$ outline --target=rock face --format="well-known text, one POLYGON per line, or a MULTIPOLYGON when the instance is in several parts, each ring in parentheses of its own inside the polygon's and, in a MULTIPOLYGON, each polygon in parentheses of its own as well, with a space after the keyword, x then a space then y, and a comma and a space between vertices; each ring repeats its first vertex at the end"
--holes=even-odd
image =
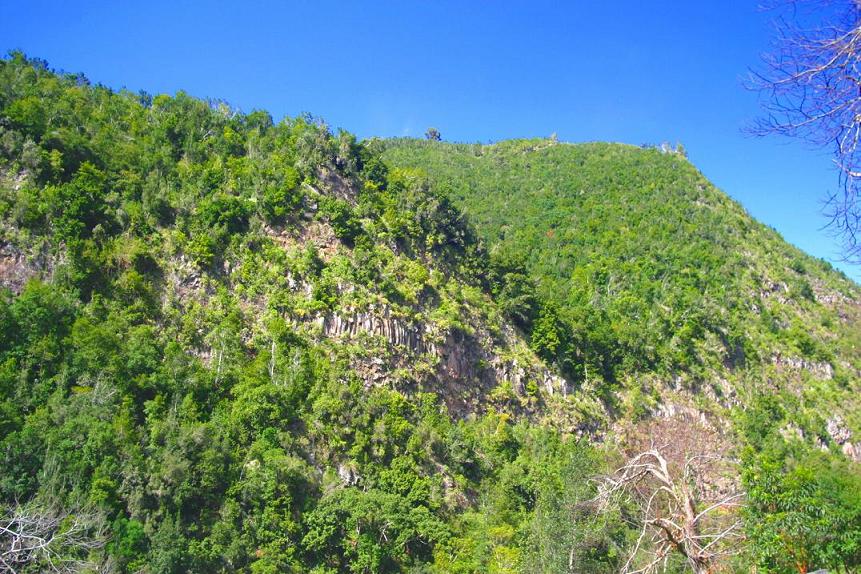
POLYGON ((764 300, 773 297, 777 299, 780 303, 784 304, 788 301, 789 289, 788 284, 781 282, 767 282, 762 287, 759 294, 760 299, 764 300))
POLYGON ((368 310, 347 315, 334 314, 321 317, 318 321, 322 328, 323 335, 327 337, 353 337, 361 333, 365 333, 382 337, 393 347, 403 347, 413 353, 426 353, 429 349, 425 342, 422 328, 392 316, 389 306, 384 306, 378 311, 372 308, 368 310))
POLYGON ((0 287, 4 287, 16 294, 20 293, 27 281, 32 278, 41 276, 52 267, 46 256, 38 256, 35 261, 28 260, 27 256, 12 245, 6 244, 0 244, 0 287))
POLYGON ((318 179, 323 189, 326 193, 338 198, 349 202, 355 204, 356 201, 357 191, 355 183, 349 180, 337 171, 325 168, 321 168, 317 173, 318 179))
POLYGON ((794 372, 807 371, 815 377, 822 380, 831 380, 833 377, 833 368, 830 363, 813 361, 798 357, 785 357, 778 353, 772 357, 772 362, 779 370, 786 370, 794 372))
POLYGON ((861 462, 861 445, 856 445, 852 442, 853 436, 851 431, 846 426, 841 416, 837 415, 827 420, 826 429, 829 435, 834 442, 841 447, 842 452, 850 459, 857 462, 861 462))
POLYGON ((337 468, 337 474, 342 483, 347 486, 352 486, 358 484, 360 480, 360 477, 352 466, 344 463, 340 463, 337 468))
POLYGON ((543 366, 524 364, 516 358, 502 358, 498 349, 513 346, 514 332, 507 326, 500 341, 478 326, 471 334, 459 329, 441 330, 433 324, 416 323, 394 315, 388 306, 380 305, 361 311, 334 313, 316 318, 323 337, 352 339, 367 335, 380 337, 388 348, 390 357, 386 365, 378 356, 367 360, 357 366, 357 372, 370 384, 384 384, 396 369, 414 365, 414 358, 424 356, 433 367, 430 374, 411 372, 416 382, 439 392, 453 414, 466 414, 480 408, 492 390, 501 385, 508 385, 517 397, 526 395, 532 382, 544 395, 567 394, 569 390, 566 381, 543 366))

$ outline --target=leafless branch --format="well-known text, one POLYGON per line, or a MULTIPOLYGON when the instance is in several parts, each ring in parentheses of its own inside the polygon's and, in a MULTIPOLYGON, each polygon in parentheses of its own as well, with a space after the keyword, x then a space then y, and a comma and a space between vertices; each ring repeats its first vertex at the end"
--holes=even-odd
POLYGON ((37 568, 41 571, 62 574, 71 574, 79 572, 92 565, 87 561, 87 554, 104 546, 105 538, 95 514, 87 512, 73 512, 66 510, 59 510, 52 505, 42 505, 31 503, 24 505, 15 504, 0 507, 0 570, 14 574, 29 569, 37 568))
POLYGON ((625 498, 636 505, 640 519, 640 533, 622 570, 623 574, 649 574, 666 567, 669 557, 674 553, 683 557, 695 574, 712 572, 717 559, 733 553, 742 536, 741 521, 734 516, 745 494, 741 492, 705 494, 698 486, 704 473, 714 471, 716 463, 727 462, 714 455, 688 455, 681 465, 672 465, 660 450, 653 448, 635 455, 613 473, 603 478, 597 499, 600 508, 605 509, 625 498))
POLYGON ((861 186, 861 35, 861 4, 856 0, 787 0, 775 3, 780 14, 775 20, 776 40, 772 52, 763 57, 762 69, 751 72, 747 86, 764 95, 764 114, 750 129, 756 135, 778 134, 797 138, 832 151, 838 174, 839 191, 828 195, 826 213, 833 231, 844 241, 844 260, 861 264, 861 244, 858 239, 861 228, 861 206, 858 202, 858 193, 861 186), (806 7, 813 8, 808 15, 799 9, 806 7))

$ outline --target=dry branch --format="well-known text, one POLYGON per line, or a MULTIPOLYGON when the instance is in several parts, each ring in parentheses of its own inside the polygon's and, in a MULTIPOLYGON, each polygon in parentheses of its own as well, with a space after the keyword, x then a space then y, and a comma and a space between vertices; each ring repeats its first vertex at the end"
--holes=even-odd
POLYGON ((86 560, 88 553, 104 546, 104 537, 95 514, 87 512, 73 512, 66 510, 59 510, 53 506, 44 506, 31 503, 26 505, 17 504, 0 507, 0 571, 15 574, 25 569, 37 567, 41 571, 68 574, 78 573, 91 564, 86 560))
POLYGON ((696 574, 712 573, 720 559, 735 552, 742 537, 741 521, 735 517, 744 497, 743 492, 707 493, 698 487, 706 473, 713 472, 728 461, 709 455, 688 456, 681 465, 671 464, 659 449, 653 448, 632 457, 612 474, 603 478, 598 497, 600 508, 605 509, 625 499, 635 505, 639 519, 639 535, 622 570, 623 574, 649 574, 664 568, 673 553, 681 555, 696 574))
POLYGON ((765 95, 764 116, 756 122, 751 131, 757 135, 777 134, 796 137, 820 147, 831 149, 834 163, 839 173, 839 188, 826 197, 826 210, 832 229, 844 240, 844 259, 861 264, 861 205, 858 200, 861 189, 861 84, 861 2, 850 0, 836 2, 825 0, 779 2, 782 14, 775 21, 777 39, 771 53, 763 57, 763 68, 752 72, 747 86, 765 95))

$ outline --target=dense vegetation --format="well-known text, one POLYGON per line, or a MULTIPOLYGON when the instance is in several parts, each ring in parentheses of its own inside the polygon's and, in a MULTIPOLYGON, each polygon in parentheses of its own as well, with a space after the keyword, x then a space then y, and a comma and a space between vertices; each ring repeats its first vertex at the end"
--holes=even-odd
MULTIPOLYGON (((690 389, 728 379, 733 385, 714 389, 714 393, 739 392, 773 375, 768 367, 781 364, 777 357, 796 357, 803 362, 831 367, 836 388, 857 385, 861 360, 861 330, 858 287, 821 260, 815 260, 782 241, 775 232, 751 219, 740 206, 712 186, 679 152, 614 144, 560 144, 553 140, 512 141, 486 146, 411 140, 386 141, 385 159, 394 165, 421 169, 466 213, 497 259, 519 261, 548 303, 534 319, 532 346, 550 360, 555 360, 581 382, 592 380, 596 386, 616 385, 643 375, 680 378, 690 389), (552 312, 559 344, 547 345, 547 316, 552 312)), ((845 409, 854 429, 861 423, 853 409, 845 409)))
MULTIPOLYGON (((825 461, 827 456, 801 453, 845 444, 844 425, 857 436, 861 423, 857 394, 861 380, 861 294, 858 287, 824 261, 813 259, 784 242, 777 233, 751 219, 738 204, 716 189, 688 162, 682 149, 601 143, 570 145, 552 139, 509 141, 486 145, 402 139, 384 141, 384 157, 389 164, 421 170, 467 214, 479 235, 485 239, 492 259, 521 263, 545 304, 527 326, 535 352, 557 365, 588 392, 598 392, 618 415, 634 420, 662 410, 669 401, 701 413, 745 423, 739 441, 749 446, 744 459, 752 511, 770 515, 767 522, 757 522, 751 536, 756 539, 763 568, 785 569, 794 560, 787 546, 806 538, 808 550, 824 537, 839 512, 831 509, 811 518, 812 507, 793 497, 829 491, 846 493, 858 488, 858 468, 825 461), (803 439, 791 448, 783 443, 790 434, 803 439), (774 407, 761 414, 757 406, 766 400, 774 407), (795 527, 807 534, 787 534, 795 527)), ((804 571, 811 563, 825 564, 822 555, 816 560, 797 558, 794 566, 804 571)), ((843 544, 858 556, 857 528, 843 544)), ((857 495, 850 496, 855 509, 844 518, 857 523, 857 495)))
POLYGON ((734 381, 755 381, 733 413, 719 398, 700 406, 721 421, 733 421, 750 502, 745 510, 751 541, 725 568, 786 572, 800 567, 857 568, 861 560, 861 505, 858 469, 825 428, 838 411, 850 432, 860 430, 851 395, 857 391, 857 288, 784 244, 715 192, 688 198, 698 174, 680 158, 599 146, 618 166, 589 159, 593 149, 565 146, 529 151, 524 143, 500 144, 501 160, 485 147, 406 143, 384 151, 380 141, 361 142, 308 116, 274 122, 266 112, 240 113, 221 102, 113 91, 76 75, 54 73, 42 62, 14 54, 0 62, 0 438, 0 507, 6 528, 57 518, 50 549, 14 564, 14 554, 0 554, 0 567, 15 572, 290 572, 617 572, 637 537, 636 513, 626 504, 597 512, 595 478, 625 454, 624 438, 672 398, 663 388, 635 387, 633 375, 648 374, 657 380, 680 373, 698 383, 723 368, 734 381), (788 284, 788 303, 766 300, 755 314, 729 281, 756 273, 788 284), (803 372, 779 389, 766 386, 781 373, 768 363, 767 345, 834 370, 827 380, 803 372), (554 173, 571 188, 541 187, 546 203, 526 194, 537 187, 519 174, 521 157, 540 174, 554 173), (755 234, 771 244, 752 243, 756 264, 744 265, 735 242, 705 250, 725 233, 755 234), (511 218, 483 185, 491 174, 524 225, 511 218), (644 181, 679 194, 673 203, 627 189, 644 181), (563 151, 596 163, 586 176, 567 171, 563 151), (588 179, 593 193, 613 188, 603 207, 580 202, 588 179), (670 209, 723 217, 686 226, 670 209), (605 229, 595 217, 604 210, 608 222, 625 213, 631 230, 605 229), (396 151, 433 153, 435 159, 410 165, 396 151), (588 234, 574 234, 567 218, 576 210, 588 234), (702 240, 672 244, 680 226, 702 240), (651 226, 634 209, 655 204, 651 226), (618 446, 588 439, 621 436, 618 446), (799 440, 785 429, 804 429, 799 440))

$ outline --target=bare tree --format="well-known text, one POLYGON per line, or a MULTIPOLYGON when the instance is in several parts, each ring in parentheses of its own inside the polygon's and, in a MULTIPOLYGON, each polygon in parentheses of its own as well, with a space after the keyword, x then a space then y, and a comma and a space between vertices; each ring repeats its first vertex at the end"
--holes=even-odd
POLYGON ((65 510, 57 510, 51 505, 42 506, 31 503, 26 505, 10 505, 0 508, 0 570, 14 574, 28 568, 39 568, 39 571, 67 574, 77 573, 92 565, 86 560, 88 553, 104 546, 104 539, 96 515, 86 512, 73 513, 65 510))
POLYGON ((624 462, 613 472, 599 479, 599 494, 595 499, 601 512, 618 507, 639 533, 621 570, 625 574, 649 574, 666 568, 670 562, 684 561, 695 574, 718 572, 727 558, 742 549, 743 529, 739 511, 745 498, 739 482, 738 464, 730 455, 732 443, 723 424, 709 421, 696 411, 679 407, 664 415, 620 428, 619 440, 625 447, 624 462))
POLYGON ((839 189, 827 197, 826 210, 832 229, 844 240, 844 259, 861 264, 861 204, 858 199, 861 187, 861 69, 858 62, 861 57, 861 0, 778 0, 772 8, 777 9, 775 45, 771 53, 763 57, 764 68, 752 72, 748 86, 765 94, 765 115, 754 124, 752 132, 760 135, 777 134, 798 138, 831 151, 839 174, 839 189))
POLYGON ((599 491, 598 500, 603 510, 622 497, 633 502, 638 516, 640 533, 622 570, 623 574, 647 574, 665 568, 673 553, 681 555, 696 574, 711 573, 721 559, 735 553, 742 536, 742 523, 737 514, 737 508, 745 495, 741 492, 703 492, 701 479, 725 462, 711 455, 689 456, 677 470, 658 449, 650 449, 631 458, 610 476, 605 477, 599 491))

